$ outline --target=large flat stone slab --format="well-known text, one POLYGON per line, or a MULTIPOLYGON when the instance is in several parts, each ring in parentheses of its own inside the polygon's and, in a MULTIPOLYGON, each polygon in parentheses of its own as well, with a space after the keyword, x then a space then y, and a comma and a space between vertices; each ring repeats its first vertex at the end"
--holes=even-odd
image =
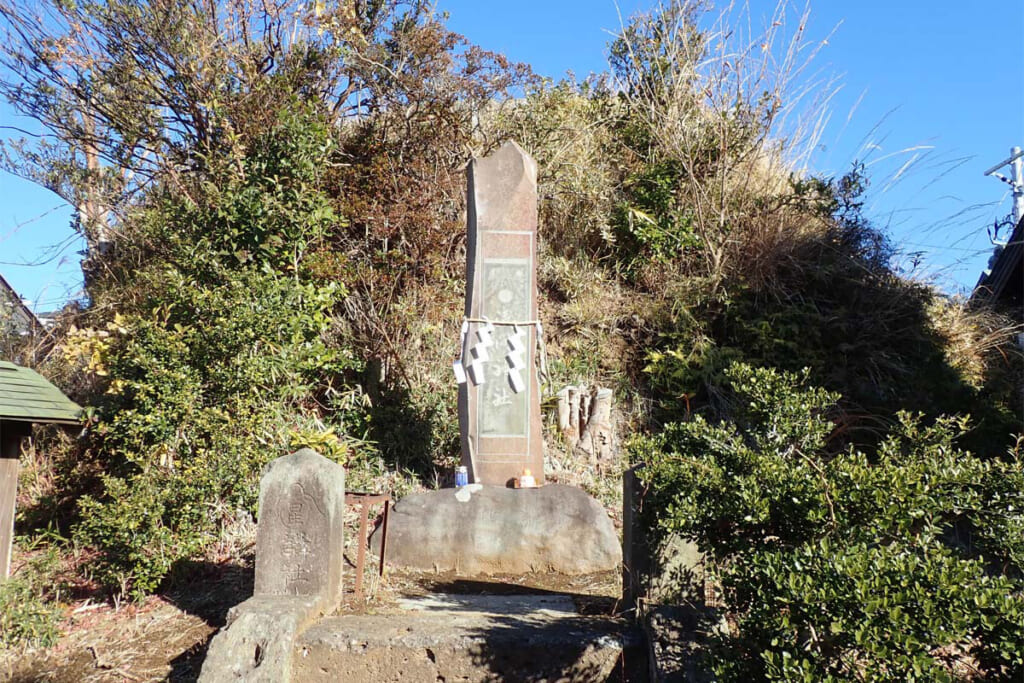
MULTIPOLYGON (((602 506, 581 489, 563 485, 550 485, 534 489, 513 489, 485 486, 474 492, 445 489, 408 495, 396 504, 390 516, 387 549, 387 563, 392 566, 439 571, 455 571, 464 576, 487 574, 515 574, 531 572, 555 572, 572 575, 619 569, 621 561, 621 545, 611 520, 602 506)), ((378 532, 374 537, 374 547, 379 548, 378 532)))
POLYGON ((489 617, 496 614, 521 616, 525 619, 536 619, 542 622, 554 618, 578 615, 575 602, 571 596, 562 594, 510 595, 493 595, 437 593, 425 596, 416 596, 397 599, 397 606, 401 611, 421 613, 456 613, 460 615, 478 615, 484 617, 489 617))
POLYGON ((495 681, 588 681, 623 680, 622 661, 627 652, 641 661, 645 660, 641 634, 619 619, 578 615, 569 595, 490 596, 437 594, 400 601, 399 608, 386 614, 333 617, 322 620, 299 637, 293 659, 295 680, 309 681, 373 681, 378 682, 455 680, 472 682, 495 681))

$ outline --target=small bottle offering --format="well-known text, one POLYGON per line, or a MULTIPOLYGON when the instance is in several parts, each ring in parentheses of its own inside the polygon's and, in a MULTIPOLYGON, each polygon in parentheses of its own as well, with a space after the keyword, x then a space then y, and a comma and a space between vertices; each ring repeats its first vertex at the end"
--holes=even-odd
POLYGON ((468 470, 466 466, 461 466, 456 469, 455 476, 455 486, 458 488, 463 487, 468 485, 468 470))
POLYGON ((534 477, 529 469, 525 469, 519 479, 519 488, 532 488, 536 487, 536 483, 534 477))

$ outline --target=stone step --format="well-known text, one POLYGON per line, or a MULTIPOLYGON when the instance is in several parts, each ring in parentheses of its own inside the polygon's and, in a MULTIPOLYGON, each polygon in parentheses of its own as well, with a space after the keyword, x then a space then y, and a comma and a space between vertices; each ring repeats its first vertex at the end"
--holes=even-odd
POLYGON ((404 681, 526 681, 642 681, 647 667, 641 632, 618 618, 579 615, 570 595, 467 595, 437 594, 400 600, 396 608, 383 614, 334 616, 322 619, 297 638, 293 659, 293 681, 361 681, 386 683, 404 681))

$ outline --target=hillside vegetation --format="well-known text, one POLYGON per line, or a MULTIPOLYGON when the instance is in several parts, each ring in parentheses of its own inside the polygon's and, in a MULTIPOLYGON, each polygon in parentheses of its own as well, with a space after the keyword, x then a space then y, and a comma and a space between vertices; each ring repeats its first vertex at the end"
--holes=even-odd
MULTIPOLYGON (((676 532, 696 542, 708 557, 734 627, 717 635, 707 652, 721 680, 947 680, 1020 675, 1024 650, 1024 470, 1019 460, 1023 364, 1009 322, 906 277, 896 266, 897 248, 862 212, 870 179, 856 162, 842 178, 805 170, 829 87, 812 77, 801 17, 783 5, 763 35, 714 21, 700 3, 674 0, 630 21, 611 43, 608 73, 553 83, 450 32, 428 2, 164 2, 137 0, 33 3, 1 0, 3 94, 52 135, 5 146, 5 166, 50 188, 78 208, 75 228, 86 237, 86 298, 63 318, 57 342, 39 368, 88 409, 83 435, 42 434, 22 483, 18 528, 23 548, 59 550, 79 575, 115 597, 146 595, 183 577, 194 560, 232 558, 232 530, 254 514, 259 471, 267 461, 305 444, 348 466, 351 485, 402 492, 445 482, 458 458, 459 441, 450 360, 456 354, 465 283, 464 165, 514 138, 540 163, 541 311, 549 338, 550 392, 570 383, 598 383, 616 390, 620 433, 632 434, 618 467, 597 470, 549 437, 552 476, 584 486, 613 506, 628 461, 647 461, 649 524, 658 537, 676 532)), ((54 592, 41 580, 0 588, 0 605, 38 601, 24 619, 45 622, 54 592)), ((3 630, 8 644, 51 631, 30 626, 3 630)))

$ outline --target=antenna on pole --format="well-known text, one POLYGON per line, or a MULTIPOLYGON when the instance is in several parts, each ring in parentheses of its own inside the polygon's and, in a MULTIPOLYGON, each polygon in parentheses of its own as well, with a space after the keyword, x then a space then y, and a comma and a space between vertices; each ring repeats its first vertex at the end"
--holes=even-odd
POLYGON ((1024 152, 1020 147, 1014 146, 1011 150, 1010 157, 1000 162, 984 172, 984 175, 995 177, 1011 186, 1013 201, 1012 218, 1014 227, 1019 223, 1024 213, 1024 152), (1010 179, 997 171, 1007 165, 1011 167, 1011 176, 1010 179))

